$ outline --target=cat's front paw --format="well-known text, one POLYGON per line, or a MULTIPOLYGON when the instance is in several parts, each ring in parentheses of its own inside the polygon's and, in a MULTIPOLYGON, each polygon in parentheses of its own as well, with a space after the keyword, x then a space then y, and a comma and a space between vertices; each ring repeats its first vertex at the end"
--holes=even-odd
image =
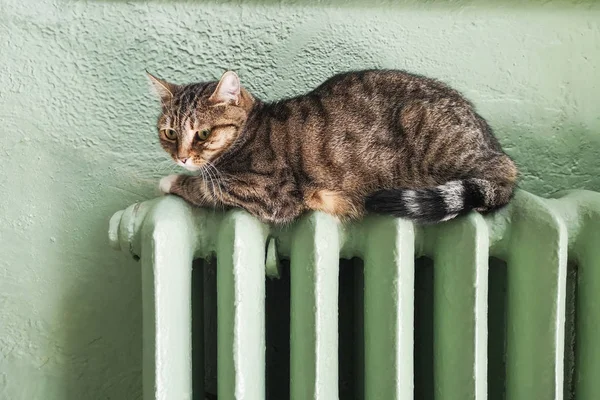
POLYGON ((176 180, 178 179, 179 175, 170 175, 160 179, 159 185, 159 189, 162 193, 166 194, 171 193, 171 189, 176 180))

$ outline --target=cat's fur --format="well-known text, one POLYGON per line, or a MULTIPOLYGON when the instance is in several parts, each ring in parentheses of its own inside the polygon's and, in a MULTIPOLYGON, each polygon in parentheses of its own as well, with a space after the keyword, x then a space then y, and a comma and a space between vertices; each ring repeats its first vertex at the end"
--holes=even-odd
POLYGON ((180 165, 201 173, 193 176, 180 175, 163 178, 160 187, 163 192, 176 194, 194 205, 216 207, 229 206, 242 207, 265 222, 286 224, 308 210, 320 210, 334 215, 343 220, 359 218, 368 210, 426 222, 444 221, 472 210, 487 212, 504 206, 511 199, 517 178, 517 168, 511 159, 503 152, 490 127, 459 92, 438 81, 401 71, 387 70, 371 70, 338 74, 305 95, 273 102, 263 102, 244 89, 235 73, 226 72, 220 81, 178 86, 150 76, 161 97, 162 111, 158 124, 161 145, 180 165), (212 130, 205 141, 201 137, 207 128, 212 130))

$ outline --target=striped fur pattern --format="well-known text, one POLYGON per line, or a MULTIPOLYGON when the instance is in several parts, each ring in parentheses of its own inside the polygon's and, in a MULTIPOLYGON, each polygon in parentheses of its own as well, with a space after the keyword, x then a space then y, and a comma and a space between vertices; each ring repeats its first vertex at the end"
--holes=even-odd
POLYGON ((368 197, 366 205, 368 209, 377 212, 411 219, 426 223, 432 223, 449 220, 472 210, 476 210, 485 213, 498 209, 503 205, 496 196, 510 198, 512 189, 495 186, 493 182, 477 178, 451 181, 435 187, 419 189, 395 189, 378 191, 368 197))
POLYGON ((198 206, 219 207, 242 207, 267 223, 289 223, 308 210, 321 210, 344 220, 359 218, 369 211, 406 218, 425 223, 444 221, 473 210, 489 212, 506 205, 511 199, 517 181, 517 169, 513 161, 506 155, 486 122, 460 93, 439 81, 402 71, 388 70, 369 70, 344 73, 334 76, 309 93, 292 98, 271 102, 263 102, 244 89, 235 73, 228 72, 217 82, 176 85, 151 76, 162 103, 162 112, 158 120, 159 137, 162 146, 179 165, 196 174, 166 177, 161 183, 161 191, 173 193, 198 206))

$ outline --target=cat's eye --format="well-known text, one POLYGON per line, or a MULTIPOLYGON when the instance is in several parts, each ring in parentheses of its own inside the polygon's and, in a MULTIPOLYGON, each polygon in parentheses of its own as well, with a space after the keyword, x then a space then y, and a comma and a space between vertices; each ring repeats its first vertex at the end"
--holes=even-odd
POLYGON ((175 140, 177 139, 177 135, 175 131, 171 129, 165 129, 163 130, 163 134, 167 140, 175 140))
POLYGON ((198 139, 203 141, 207 139, 211 132, 210 129, 204 129, 200 131, 198 131, 197 135, 198 139))

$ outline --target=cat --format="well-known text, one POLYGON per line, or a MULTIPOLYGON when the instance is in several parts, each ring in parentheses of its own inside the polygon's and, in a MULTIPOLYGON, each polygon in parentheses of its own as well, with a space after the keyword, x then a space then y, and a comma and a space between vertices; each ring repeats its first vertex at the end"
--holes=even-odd
POLYGON ((241 207, 265 223, 287 224, 309 210, 323 211, 345 221, 361 218, 367 212, 392 215, 425 224, 445 221, 474 210, 484 213, 496 210, 506 205, 513 196, 518 174, 516 164, 502 149, 488 124, 476 111, 473 105, 458 92, 440 81, 399 70, 362 70, 335 75, 307 94, 272 102, 262 101, 243 88, 236 72, 226 71, 219 81, 177 85, 148 74, 161 100, 162 112, 158 120, 159 142, 179 166, 198 173, 194 175, 171 175, 160 180, 159 188, 164 193, 172 193, 197 206, 219 208, 241 207))

